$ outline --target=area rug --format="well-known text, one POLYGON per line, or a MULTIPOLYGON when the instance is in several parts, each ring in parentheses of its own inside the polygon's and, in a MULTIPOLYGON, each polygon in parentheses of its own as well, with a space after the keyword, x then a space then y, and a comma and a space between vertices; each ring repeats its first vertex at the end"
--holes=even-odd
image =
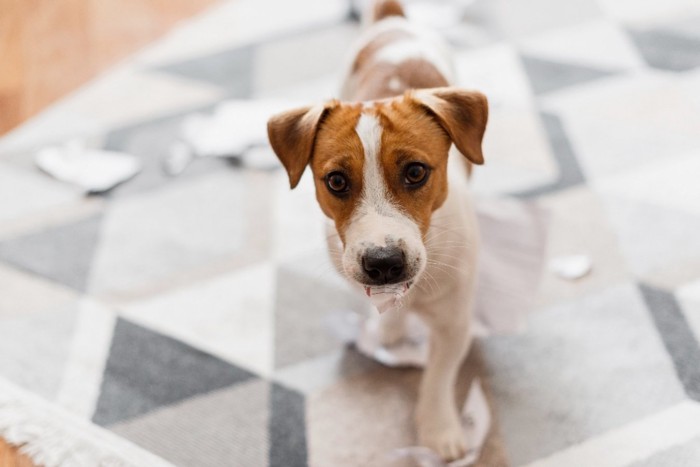
MULTIPOLYGON (((390 451, 415 444, 411 415, 421 371, 387 368, 363 356, 328 330, 328 313, 366 306, 332 271, 324 250, 322 222, 309 175, 290 193, 282 170, 252 168, 234 158, 202 158, 174 178, 163 173, 163 162, 189 114, 211 112, 222 99, 290 98, 312 102, 334 96, 344 52, 359 30, 344 1, 238 0, 219 4, 0 139, 0 379, 0 424, 7 423, 7 400, 40 399, 59 415, 93 434, 84 438, 100 456, 116 453, 125 465, 230 466, 385 466, 390 451), (139 175, 105 194, 89 196, 38 171, 33 162, 37 149, 78 138, 90 146, 138 155, 144 167, 139 175)), ((594 265, 587 276, 571 282, 548 272, 524 333, 478 339, 458 379, 460 398, 478 376, 494 416, 478 466, 700 466, 700 235, 700 131, 700 8, 695 1, 636 2, 616 0, 478 0, 469 4, 463 20, 441 28, 455 47, 460 84, 484 90, 492 105, 485 144, 486 165, 475 172, 474 191, 485 196, 505 196, 532 201, 551 211, 548 256, 587 255, 594 265)), ((12 420, 0 433, 23 429, 12 420)), ((64 457, 47 465, 76 465, 64 457)))

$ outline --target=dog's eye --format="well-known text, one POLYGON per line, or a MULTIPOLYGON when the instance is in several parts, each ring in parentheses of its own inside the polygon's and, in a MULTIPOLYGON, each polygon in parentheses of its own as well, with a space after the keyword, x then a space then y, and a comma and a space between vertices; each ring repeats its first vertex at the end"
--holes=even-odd
POLYGON ((426 181, 428 174, 428 170, 426 166, 420 163, 410 163, 406 168, 404 174, 404 183, 409 186, 416 187, 422 184, 426 181))
POLYGON ((339 194, 346 193, 349 189, 349 185, 347 179, 345 175, 339 172, 332 172, 326 176, 326 184, 329 189, 332 193, 339 194))

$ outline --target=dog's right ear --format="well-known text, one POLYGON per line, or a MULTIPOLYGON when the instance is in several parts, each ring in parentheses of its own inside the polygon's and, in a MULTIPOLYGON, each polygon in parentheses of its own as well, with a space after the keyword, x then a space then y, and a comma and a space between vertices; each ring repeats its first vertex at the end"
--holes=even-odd
POLYGON ((285 168, 288 174, 291 188, 295 188, 312 156, 317 132, 324 117, 330 109, 335 106, 335 102, 324 105, 311 106, 295 109, 277 114, 271 117, 268 122, 268 138, 275 153, 285 168))

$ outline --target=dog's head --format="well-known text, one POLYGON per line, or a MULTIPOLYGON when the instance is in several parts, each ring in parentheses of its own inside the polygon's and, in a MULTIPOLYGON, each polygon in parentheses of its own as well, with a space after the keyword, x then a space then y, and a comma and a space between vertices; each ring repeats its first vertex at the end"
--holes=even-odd
POLYGON ((425 239, 432 213, 445 201, 447 194, 447 158, 451 143, 474 164, 483 164, 481 147, 488 111, 486 98, 480 93, 453 88, 437 88, 409 92, 398 98, 361 104, 352 104, 335 101, 322 105, 296 109, 273 116, 268 123, 268 134, 273 149, 288 172, 291 188, 297 185, 307 165, 312 168, 318 201, 324 213, 333 220, 343 245, 342 266, 347 276, 367 288, 387 284, 403 284, 406 289, 423 271, 427 262, 425 239))

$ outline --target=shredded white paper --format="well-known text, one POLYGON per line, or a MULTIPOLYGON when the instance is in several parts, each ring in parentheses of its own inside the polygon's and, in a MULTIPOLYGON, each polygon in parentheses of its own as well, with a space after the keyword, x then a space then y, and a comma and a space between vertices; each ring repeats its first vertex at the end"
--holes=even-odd
POLYGON ((586 255, 576 255, 560 256, 551 259, 549 263, 549 269, 563 279, 574 280, 581 278, 589 274, 592 269, 592 260, 586 255))
POLYGON ((42 170, 58 180, 74 184, 90 192, 96 193, 106 191, 136 175, 141 169, 141 161, 136 157, 125 153, 87 148, 83 141, 73 139, 62 146, 47 147, 38 151, 35 158, 36 165, 42 170))
POLYGON ((221 102, 211 114, 196 113, 185 118, 181 126, 180 140, 173 143, 163 164, 164 170, 171 175, 176 175, 182 172, 194 159, 202 157, 223 157, 239 159, 247 168, 266 169, 278 167, 279 163, 268 145, 267 134, 267 120, 276 113, 302 105, 303 103, 279 99, 257 99, 255 100, 230 100, 221 102))
POLYGON ((393 309, 399 310, 403 305, 403 298, 410 288, 410 283, 402 283, 400 284, 394 284, 378 286, 365 286, 365 292, 371 302, 380 313, 393 309))

